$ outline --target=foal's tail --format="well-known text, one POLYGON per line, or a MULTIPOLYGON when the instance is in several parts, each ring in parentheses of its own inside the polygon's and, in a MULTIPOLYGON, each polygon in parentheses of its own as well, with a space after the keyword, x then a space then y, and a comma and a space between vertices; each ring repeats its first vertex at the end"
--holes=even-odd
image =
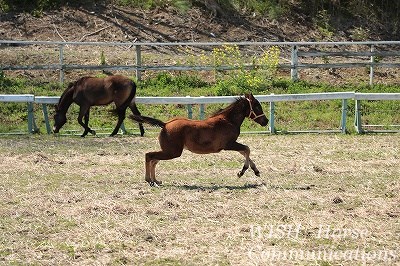
POLYGON ((151 125, 156 126, 163 128, 165 127, 166 123, 160 120, 153 118, 145 116, 137 115, 131 115, 130 117, 134 120, 139 123, 146 123, 151 125))

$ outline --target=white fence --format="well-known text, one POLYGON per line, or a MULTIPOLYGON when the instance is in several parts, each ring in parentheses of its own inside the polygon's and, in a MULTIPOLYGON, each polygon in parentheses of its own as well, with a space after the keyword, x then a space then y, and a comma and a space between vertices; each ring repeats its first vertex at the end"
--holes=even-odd
MULTIPOLYGON (((232 69, 232 66, 224 66, 184 65, 180 64, 164 65, 158 63, 152 65, 143 63, 143 54, 146 49, 153 53, 152 48, 176 48, 187 47, 204 49, 208 49, 225 45, 233 45, 244 48, 256 48, 262 50, 267 47, 275 46, 279 47, 283 54, 277 68, 290 69, 292 81, 299 79, 299 72, 301 69, 320 68, 330 69, 341 68, 354 68, 369 67, 369 73, 370 83, 372 86, 374 79, 374 69, 377 67, 396 68, 400 68, 400 41, 380 41, 350 42, 226 42, 203 42, 159 43, 130 43, 96 42, 61 42, 0 40, 0 46, 9 49, 20 46, 55 46, 59 50, 57 64, 41 64, 38 62, 34 65, 16 65, 18 64, 6 65, 0 63, 0 70, 59 70, 59 79, 62 84, 64 80, 65 71, 78 69, 89 70, 129 70, 134 71, 138 80, 140 80, 143 72, 148 70, 157 71, 165 70, 176 71, 194 70, 199 71, 201 70, 232 69), (124 47, 129 50, 132 49, 132 55, 135 59, 135 64, 128 63, 124 65, 112 65, 102 64, 82 65, 66 63, 65 58, 65 47, 69 46, 77 47, 81 46, 90 47, 124 47), (322 59, 321 63, 311 62, 304 60, 308 58, 317 58, 322 59), (348 59, 346 60, 337 60, 338 57, 348 59), (390 58, 386 61, 383 59, 390 58)), ((244 66, 250 69, 258 66, 250 65, 244 66)))
MULTIPOLYGON (((338 119, 339 128, 330 130, 314 130, 292 131, 288 132, 338 132, 345 133, 348 131, 346 127, 348 108, 348 100, 355 100, 355 126, 357 133, 373 132, 364 129, 366 125, 362 125, 361 104, 361 100, 400 100, 400 93, 366 93, 344 92, 331 92, 328 93, 292 94, 273 95, 256 95, 255 97, 261 102, 269 103, 269 130, 265 133, 277 133, 275 129, 275 102, 300 101, 340 100, 342 101, 341 115, 338 119)), ((204 105, 208 104, 223 103, 231 103, 238 97, 234 96, 197 97, 188 97, 137 97, 136 102, 142 104, 182 104, 187 105, 188 117, 192 119, 192 105, 200 105, 200 119, 204 119, 204 105)), ((47 105, 54 105, 58 103, 59 97, 53 96, 17 95, 0 95, 0 102, 25 102, 28 106, 28 132, 33 133, 38 131, 36 126, 33 107, 33 103, 42 105, 42 107, 47 133, 51 133, 50 121, 47 110, 47 105)), ((377 132, 388 132, 387 130, 380 130, 377 132)), ((400 132, 397 130, 391 130, 390 132, 400 132)))

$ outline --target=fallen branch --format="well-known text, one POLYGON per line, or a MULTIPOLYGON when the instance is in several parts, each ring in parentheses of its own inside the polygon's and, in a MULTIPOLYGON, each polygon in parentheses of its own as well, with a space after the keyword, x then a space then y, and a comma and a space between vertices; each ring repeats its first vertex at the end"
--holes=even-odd
POLYGON ((82 36, 79 41, 81 41, 87 37, 90 36, 94 35, 102 31, 111 27, 111 25, 109 25, 107 26, 102 28, 94 32, 90 33, 88 33, 82 36))
POLYGON ((67 41, 63 38, 63 37, 59 32, 55 24, 54 23, 52 24, 58 36, 65 42, 67 41))

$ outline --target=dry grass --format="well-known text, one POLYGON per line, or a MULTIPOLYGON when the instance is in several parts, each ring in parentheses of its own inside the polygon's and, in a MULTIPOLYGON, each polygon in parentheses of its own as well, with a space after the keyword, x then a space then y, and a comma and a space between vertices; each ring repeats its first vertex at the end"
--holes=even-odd
MULTIPOLYGON (((64 64, 71 65, 81 65, 92 66, 101 64, 101 54, 103 53, 106 65, 113 66, 136 65, 135 47, 103 46, 65 46, 64 51, 64 64)), ((192 47, 160 47, 152 48, 144 46, 142 52, 141 64, 148 66, 179 66, 208 65, 198 58, 202 55, 208 57, 213 56, 201 49, 197 50, 192 47)), ((33 45, 18 47, 3 47, 0 51, 0 62, 4 65, 15 66, 38 65, 59 65, 59 47, 49 45, 33 45)), ((369 84, 369 68, 358 68, 328 69, 313 68, 299 70, 299 79, 311 82, 322 82, 334 85, 359 84, 369 84)), ((48 82, 59 82, 59 70, 14 70, 16 71, 4 71, 8 77, 20 77, 48 82)), ((400 72, 397 68, 376 67, 374 71, 374 84, 398 84, 400 72)), ((301 63, 321 64, 326 63, 364 63, 366 58, 337 58, 332 62, 324 62, 324 59, 318 58, 313 59, 301 58, 301 63)), ((65 70, 65 83, 73 81, 84 75, 99 75, 102 71, 85 69, 65 70)), ((242 51, 243 59, 248 57, 246 64, 250 64, 253 57, 260 57, 263 51, 256 47, 248 47, 249 51, 242 51)), ((215 76, 213 71, 195 71, 204 81, 215 82, 215 76)), ((280 64, 287 64, 290 57, 290 47, 282 46, 280 64)), ((284 67, 275 73, 276 77, 290 79, 290 69, 284 67)), ((142 72, 142 79, 150 78, 161 71, 146 70, 142 72)), ((135 75, 133 70, 110 70, 110 72, 131 76, 135 75)), ((386 58, 385 62, 391 63, 397 61, 392 58, 386 58)), ((355 50, 351 46, 349 50, 355 50)), ((183 73, 178 71, 175 73, 183 73)))
POLYGON ((83 265, 159 264, 178 265, 231 265, 272 265, 270 254, 275 254, 274 265, 395 265, 400 263, 400 195, 400 135, 345 136, 341 135, 244 135, 239 140, 251 147, 253 157, 263 176, 257 179, 250 171, 239 180, 235 173, 242 168, 242 156, 233 152, 208 155, 193 155, 187 151, 178 159, 162 162, 157 166, 157 174, 164 184, 161 188, 151 188, 144 181, 144 153, 158 148, 156 137, 77 138, 71 137, 33 136, 0 137, 0 264, 83 265), (333 230, 328 238, 317 237, 320 226, 333 230), (315 258, 301 256, 301 251, 321 255, 315 258), (300 229, 287 235, 290 226, 300 229), (285 251, 298 255, 293 260, 285 251), (351 235, 343 235, 344 230, 351 230, 351 235))

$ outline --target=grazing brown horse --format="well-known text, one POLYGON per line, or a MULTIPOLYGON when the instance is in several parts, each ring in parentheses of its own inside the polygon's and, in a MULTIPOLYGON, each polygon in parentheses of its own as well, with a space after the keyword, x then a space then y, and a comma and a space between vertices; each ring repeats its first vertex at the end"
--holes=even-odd
POLYGON ((159 140, 161 151, 145 153, 145 180, 152 186, 156 186, 163 183, 155 179, 155 168, 157 163, 161 160, 169 160, 181 156, 184 148, 198 154, 217 153, 223 150, 232 150, 240 152, 245 158, 245 162, 243 168, 238 174, 240 178, 250 166, 257 177, 261 174, 254 163, 250 158, 250 150, 248 146, 241 144, 236 141, 240 133, 240 128, 243 121, 247 117, 253 120, 262 126, 266 126, 268 121, 258 100, 251 94, 246 94, 245 97, 240 97, 233 103, 226 108, 218 112, 212 116, 204 120, 191 120, 183 118, 176 118, 166 122, 161 121, 153 118, 141 116, 133 116, 133 119, 138 122, 147 123, 163 128, 159 135, 159 140))
MULTIPOLYGON (((134 115, 140 115, 140 113, 136 106, 135 102, 136 86, 134 82, 125 76, 116 75, 103 78, 91 77, 83 77, 79 79, 74 83, 70 83, 68 87, 61 96, 58 104, 56 107, 56 112, 54 116, 55 124, 53 130, 54 133, 58 133, 60 129, 67 121, 66 114, 68 109, 73 102, 80 106, 80 109, 78 117, 78 123, 85 129, 81 137, 85 137, 89 131, 93 136, 97 133, 88 126, 89 120, 89 112, 91 106, 103 105, 107 105, 114 101, 116 107, 116 111, 118 115, 118 121, 116 126, 111 135, 112 136, 118 133, 118 131, 125 117, 126 109, 129 107, 134 115), (84 117, 85 122, 81 121, 84 117)), ((144 132, 143 125, 139 123, 140 132, 143 137, 144 132)))

